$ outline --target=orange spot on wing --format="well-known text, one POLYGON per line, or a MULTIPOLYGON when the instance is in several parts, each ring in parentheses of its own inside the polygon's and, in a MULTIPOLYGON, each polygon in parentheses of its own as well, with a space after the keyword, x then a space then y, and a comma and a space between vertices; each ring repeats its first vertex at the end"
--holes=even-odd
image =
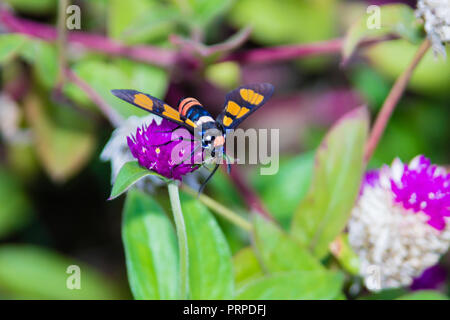
POLYGON ((223 119, 223 124, 228 127, 233 121, 233 119, 227 116, 226 115, 223 119))
POLYGON ((165 104, 164 106, 164 110, 163 115, 168 117, 174 120, 178 121, 182 121, 180 118, 180 114, 176 110, 169 106, 170 105, 165 104))
POLYGON ((244 99, 246 101, 248 101, 248 89, 240 89, 240 94, 243 100, 244 99))
POLYGON ((194 122, 189 119, 187 119, 186 118, 185 123, 195 128, 198 126, 194 123, 194 122))
POLYGON ((243 107, 237 116, 237 118, 241 118, 242 117, 249 112, 249 109, 244 107, 243 107))
POLYGON ((241 108, 238 104, 233 101, 229 101, 227 105, 226 111, 235 116, 237 115, 241 108))
POLYGON ((134 103, 150 111, 151 111, 153 107, 153 100, 146 95, 141 93, 134 95, 134 103))
POLYGON ((261 103, 264 97, 262 97, 264 96, 260 94, 256 94, 254 99, 253 100, 252 104, 257 105, 261 103))

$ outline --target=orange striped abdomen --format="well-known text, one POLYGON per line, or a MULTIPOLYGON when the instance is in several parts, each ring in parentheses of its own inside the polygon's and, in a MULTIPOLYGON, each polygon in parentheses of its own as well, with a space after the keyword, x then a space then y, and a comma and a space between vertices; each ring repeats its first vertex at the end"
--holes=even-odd
POLYGON ((179 104, 179 112, 181 115, 186 117, 187 113, 191 107, 192 107, 196 105, 201 105, 197 99, 193 98, 189 97, 191 98, 184 98, 179 104))

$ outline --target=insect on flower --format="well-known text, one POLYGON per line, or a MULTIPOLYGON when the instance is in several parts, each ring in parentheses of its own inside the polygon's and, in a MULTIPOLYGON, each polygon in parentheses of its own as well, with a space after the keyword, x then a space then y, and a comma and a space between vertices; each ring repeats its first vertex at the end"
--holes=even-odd
MULTIPOLYGON (((261 83, 242 86, 230 92, 226 96, 223 110, 218 116, 215 121, 211 115, 201 104, 197 99, 190 97, 181 99, 176 109, 164 102, 148 94, 133 90, 111 90, 114 95, 123 100, 149 112, 155 114, 172 122, 178 125, 171 130, 172 132, 180 128, 185 128, 193 135, 194 139, 189 141, 197 142, 197 146, 193 150, 189 159, 201 148, 202 151, 208 150, 212 158, 217 159, 216 155, 220 154, 226 157, 225 148, 226 137, 228 132, 234 129, 251 114, 261 107, 273 94, 274 88, 270 83, 261 83)), ((200 193, 206 184, 214 174, 220 165, 216 160, 216 165, 199 190, 200 193)), ((186 159, 180 161, 177 165, 183 165, 186 159)), ((172 143, 173 139, 164 143, 172 143)), ((228 169, 231 167, 228 161, 228 169)), ((157 148, 159 145, 152 146, 157 148)))

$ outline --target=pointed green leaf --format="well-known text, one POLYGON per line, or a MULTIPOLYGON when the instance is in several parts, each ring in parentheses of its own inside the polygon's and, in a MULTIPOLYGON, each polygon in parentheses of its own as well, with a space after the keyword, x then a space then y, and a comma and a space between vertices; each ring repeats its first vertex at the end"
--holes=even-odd
POLYGON ((298 270, 323 270, 323 266, 307 249, 300 246, 287 234, 273 223, 258 215, 254 216, 254 244, 256 251, 262 262, 269 272, 291 271, 298 270))
POLYGON ((183 12, 187 3, 189 7, 188 11, 189 13, 187 17, 188 18, 187 22, 191 24, 197 25, 202 28, 206 28, 208 24, 212 22, 216 19, 230 7, 232 0, 188 0, 180 6, 183 12))
POLYGON ((18 34, 0 34, 0 64, 7 62, 17 54, 20 53, 21 48, 28 42, 28 38, 22 35, 18 34))
POLYGON ((372 38, 390 35, 396 35, 404 38, 416 44, 422 38, 420 26, 417 20, 413 9, 409 6, 405 4, 392 4, 379 7, 380 9, 379 14, 375 11, 365 12, 363 16, 349 28, 345 38, 342 50, 343 60, 345 61, 350 57, 361 40, 365 38, 372 38), (379 16, 379 27, 369 28, 368 26, 376 23, 378 18, 379 16))
POLYGON ((151 175, 155 175, 160 177, 161 179, 166 180, 165 178, 152 171, 140 166, 137 161, 131 161, 124 164, 120 170, 117 176, 113 186, 109 200, 116 198, 125 192, 137 182, 146 176, 151 175))
POLYGON ((175 299, 179 298, 179 287, 178 256, 175 232, 173 226, 156 201, 149 196, 137 190, 133 190, 128 193, 125 205, 123 222, 122 227, 122 237, 125 250, 127 270, 130 287, 135 299, 175 299))
POLYGON ((316 153, 315 164, 312 183, 307 195, 300 205, 293 218, 291 229, 291 234, 303 245, 307 246, 315 256, 322 258, 328 251, 329 245, 344 228, 350 215, 352 207, 357 196, 364 168, 363 161, 363 154, 368 128, 368 116, 366 108, 359 108, 347 114, 335 124, 320 145, 316 153))
POLYGON ((249 283, 237 292, 236 299, 243 300, 273 300, 277 299, 290 300, 317 299, 334 299, 342 297, 341 290, 344 278, 341 273, 326 271, 297 271, 291 272, 276 273, 272 275, 257 279, 249 283))
POLYGON ((212 214, 196 199, 181 193, 181 202, 183 213, 185 218, 186 230, 188 241, 189 263, 189 286, 191 299, 230 299, 233 295, 234 286, 232 266, 231 253, 224 235, 212 214))
POLYGON ((95 148, 96 140, 93 124, 74 110, 69 108, 54 104, 33 93, 26 98, 26 115, 33 131, 34 143, 38 157, 46 171, 54 181, 61 182, 65 181, 77 173, 86 164, 95 148))
POLYGON ((264 276, 263 271, 253 249, 251 247, 247 247, 242 249, 233 256, 233 268, 234 272, 235 282, 238 288, 240 287, 248 281, 264 276))

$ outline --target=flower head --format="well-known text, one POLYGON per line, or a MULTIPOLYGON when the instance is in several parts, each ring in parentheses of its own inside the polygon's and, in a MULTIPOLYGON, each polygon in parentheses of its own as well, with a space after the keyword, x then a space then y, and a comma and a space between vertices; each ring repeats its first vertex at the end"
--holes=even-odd
POLYGON ((199 165, 193 160, 202 158, 202 149, 198 148, 194 154, 190 154, 198 146, 192 141, 188 141, 194 139, 192 135, 184 128, 182 133, 178 135, 175 130, 178 126, 177 124, 164 119, 162 119, 161 124, 152 123, 138 127, 134 136, 127 137, 127 142, 132 154, 138 161, 140 165, 167 178, 181 180, 181 177, 198 169, 199 165))
MULTIPOLYGON (((111 165, 111 183, 113 184, 122 166, 127 162, 135 160, 135 158, 131 152, 127 142, 127 137, 135 133, 141 126, 154 126, 158 127, 164 125, 162 118, 155 115, 149 114, 148 116, 142 117, 132 116, 123 122, 121 126, 114 130, 108 142, 104 148, 100 156, 101 160, 106 161, 110 161, 111 165)), ((155 176, 150 175, 137 182, 136 186, 141 189, 152 192, 154 188, 163 185, 164 183, 161 179, 155 176)), ((186 183, 193 188, 198 188, 200 184, 198 180, 208 172, 204 169, 206 172, 200 172, 200 175, 196 173, 191 175, 186 176, 186 183)), ((161 132, 165 130, 157 130, 161 132)))
POLYGON ((439 53, 446 57, 446 52, 443 44, 450 41, 450 0, 418 0, 417 6, 416 15, 423 18, 425 21, 424 27, 432 44, 433 49, 435 53, 439 53))
POLYGON ((430 164, 429 160, 422 156, 418 156, 407 165, 396 159, 391 166, 384 166, 380 170, 371 172, 367 174, 358 200, 352 212, 348 227, 350 244, 359 256, 361 261, 360 273, 365 279, 366 285, 373 280, 374 275, 367 270, 374 270, 373 266, 379 267, 379 287, 370 289, 380 289, 410 285, 414 277, 418 276, 427 268, 437 263, 440 256, 447 251, 450 244, 450 222, 449 218, 450 192, 450 175, 442 168, 430 164))

